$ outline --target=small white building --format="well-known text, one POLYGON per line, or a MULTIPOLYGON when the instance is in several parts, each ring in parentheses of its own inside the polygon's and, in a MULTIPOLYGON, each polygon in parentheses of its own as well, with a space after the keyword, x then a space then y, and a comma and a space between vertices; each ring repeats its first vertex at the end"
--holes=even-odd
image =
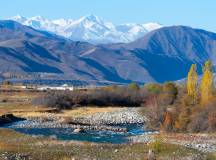
POLYGON ((69 86, 66 84, 65 84, 61 86, 43 86, 37 87, 37 90, 42 90, 40 91, 49 90, 59 90, 63 91, 66 90, 73 91, 74 89, 74 87, 73 86, 69 86))

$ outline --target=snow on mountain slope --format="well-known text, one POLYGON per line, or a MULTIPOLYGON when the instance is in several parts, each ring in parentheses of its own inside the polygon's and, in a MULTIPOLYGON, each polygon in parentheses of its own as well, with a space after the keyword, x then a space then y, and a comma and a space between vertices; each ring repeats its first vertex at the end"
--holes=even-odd
POLYGON ((68 19, 64 19, 50 20, 39 16, 28 18, 19 15, 14 17, 8 18, 18 22, 24 25, 30 26, 36 29, 43 30, 55 33, 55 34, 63 36, 72 40, 81 41, 86 41, 92 43, 125 43, 133 41, 143 36, 147 33, 151 31, 162 27, 162 25, 155 23, 139 24, 131 23, 127 24, 115 25, 111 22, 107 22, 98 17, 94 15, 90 15, 84 16, 77 20, 68 19))

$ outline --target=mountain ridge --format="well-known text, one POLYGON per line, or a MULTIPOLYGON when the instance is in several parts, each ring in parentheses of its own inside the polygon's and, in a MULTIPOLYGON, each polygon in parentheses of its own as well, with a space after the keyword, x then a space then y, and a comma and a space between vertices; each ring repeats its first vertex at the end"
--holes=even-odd
POLYGON ((40 30, 48 31, 75 41, 84 41, 89 42, 94 44, 103 43, 127 43, 135 40, 141 37, 147 33, 158 28, 162 27, 162 25, 158 23, 148 23, 144 24, 128 23, 124 24, 116 25, 110 22, 105 21, 102 19, 94 15, 87 15, 80 18, 76 20, 70 19, 61 19, 51 20, 38 16, 27 18, 19 15, 7 19, 16 21, 20 23, 34 28, 40 30))
POLYGON ((90 83, 97 83, 101 82, 112 83, 128 83, 132 82, 145 83, 157 82, 160 83, 167 81, 175 81, 186 77, 191 64, 197 63, 199 73, 201 73, 201 67, 204 62, 209 59, 213 62, 214 67, 216 63, 216 34, 204 30, 194 29, 190 27, 180 26, 164 27, 153 31, 147 34, 143 37, 131 43, 107 44, 94 45, 86 42, 75 41, 43 31, 40 31, 13 21, 0 21, 0 77, 7 79, 16 79, 45 80, 49 79, 56 80, 67 80, 80 81, 90 83))

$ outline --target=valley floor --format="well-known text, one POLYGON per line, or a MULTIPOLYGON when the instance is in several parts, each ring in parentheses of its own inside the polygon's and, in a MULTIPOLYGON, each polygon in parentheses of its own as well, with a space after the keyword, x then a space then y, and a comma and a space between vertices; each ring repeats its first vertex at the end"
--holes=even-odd
MULTIPOLYGON (((22 134, 10 129, 0 128, 0 160, 28 159, 37 160, 70 160, 111 160, 109 159, 118 160, 145 160, 148 156, 148 152, 152 147, 152 142, 156 139, 161 139, 161 143, 157 152, 156 153, 157 160, 208 160, 212 160, 216 159, 216 135, 202 134, 168 134, 164 133, 156 134, 150 134, 132 137, 130 143, 124 144, 100 144, 88 142, 68 141, 58 140, 52 137, 39 137, 22 134)), ((44 93, 30 93, 20 92, 18 93, 1 93, 0 96, 1 101, 0 106, 0 115, 11 113, 19 117, 23 117, 28 119, 39 118, 43 121, 48 121, 51 119, 58 121, 67 121, 68 117, 72 117, 76 119, 81 119, 85 118, 85 122, 94 123, 120 123, 124 121, 127 122, 144 122, 146 119, 139 116, 138 113, 139 108, 122 108, 118 107, 112 108, 97 108, 93 107, 79 108, 72 110, 64 111, 60 113, 49 113, 54 111, 49 108, 45 108, 41 106, 35 106, 31 104, 31 101, 34 97, 44 93)))

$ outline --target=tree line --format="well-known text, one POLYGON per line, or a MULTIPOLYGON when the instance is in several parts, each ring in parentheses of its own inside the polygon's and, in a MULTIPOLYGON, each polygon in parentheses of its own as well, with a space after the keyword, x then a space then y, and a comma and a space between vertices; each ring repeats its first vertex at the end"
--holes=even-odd
MULTIPOLYGON (((150 98, 148 104, 146 104, 143 111, 149 119, 147 127, 154 129, 159 129, 164 131, 175 132, 212 132, 216 131, 216 110, 215 106, 216 102, 216 97, 214 85, 214 80, 212 63, 210 61, 206 61, 202 69, 202 76, 198 77, 197 68, 196 64, 192 64, 188 74, 186 83, 182 85, 176 85, 175 83, 178 93, 176 97, 172 103, 162 103, 160 98, 165 93, 159 92, 159 94, 154 94, 154 102, 150 98)), ((156 83, 154 86, 158 86, 156 83)))

